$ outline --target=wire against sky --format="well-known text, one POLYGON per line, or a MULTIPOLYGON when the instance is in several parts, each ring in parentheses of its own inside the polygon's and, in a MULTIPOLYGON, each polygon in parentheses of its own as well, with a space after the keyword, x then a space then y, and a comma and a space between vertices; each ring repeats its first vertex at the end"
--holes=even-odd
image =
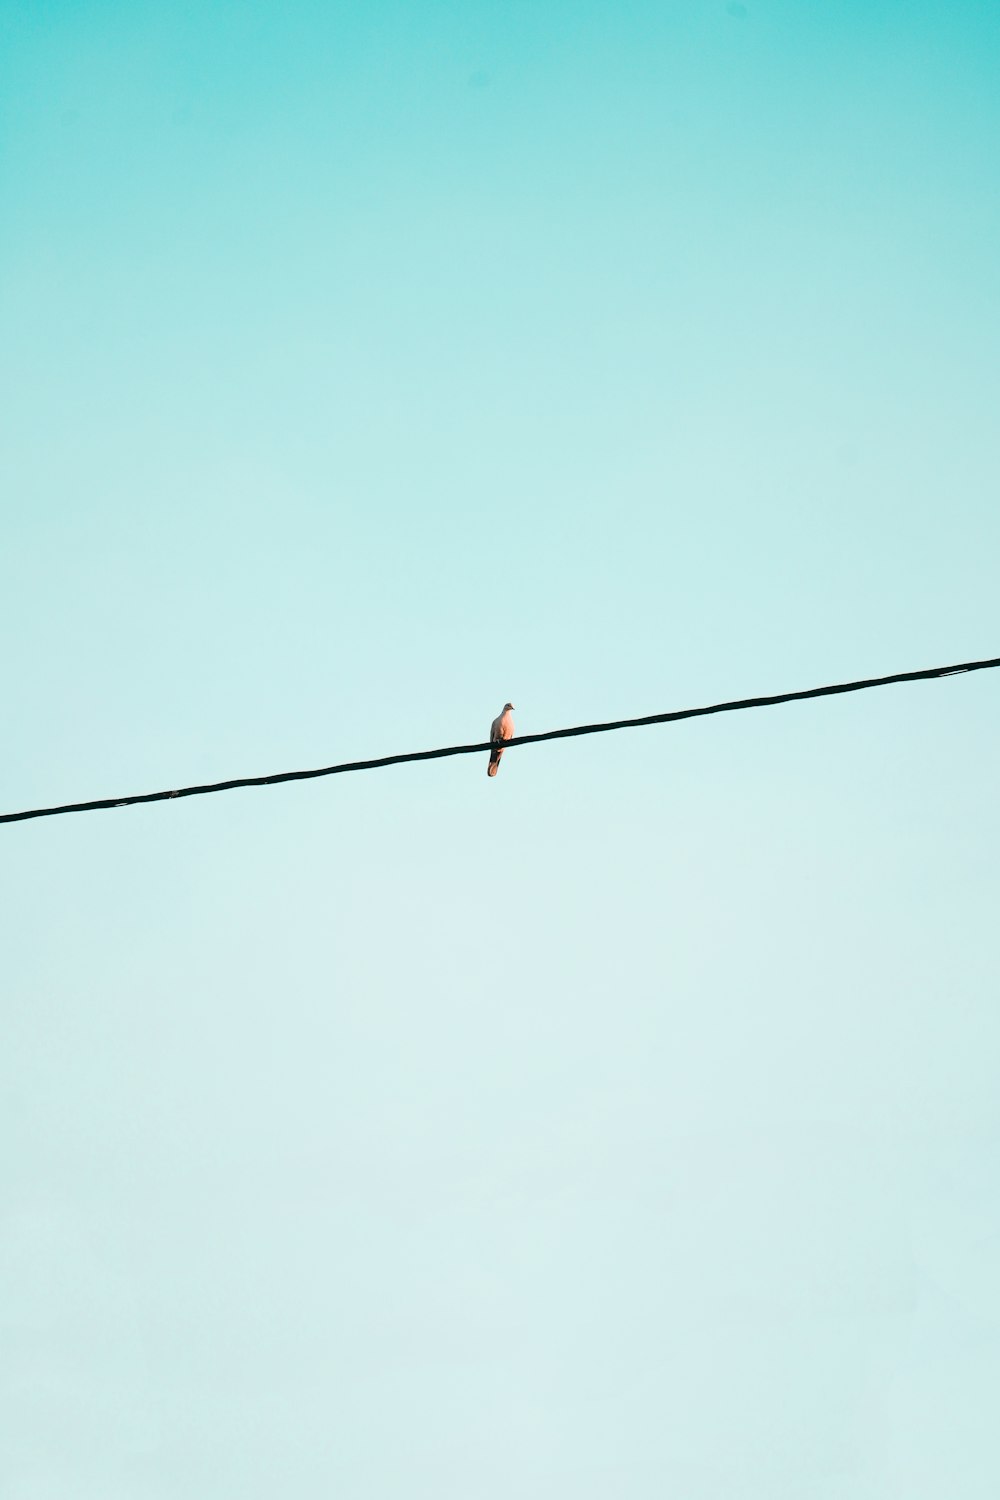
MULTIPOLYGON (((511 738, 503 749, 553 740, 675 722, 720 713, 776 706, 780 704, 854 692, 901 683, 921 681, 1000 667, 999 657, 778 694, 731 701, 617 721, 581 725, 511 738)), ((0 824, 71 813, 96 811, 252 787, 319 778, 349 772, 378 769, 399 764, 487 752, 492 744, 488 741, 474 744, 443 747, 438 749, 401 753, 368 760, 343 763, 320 768, 233 779, 210 784, 186 786, 178 789, 39 808, 0 815, 0 824)))

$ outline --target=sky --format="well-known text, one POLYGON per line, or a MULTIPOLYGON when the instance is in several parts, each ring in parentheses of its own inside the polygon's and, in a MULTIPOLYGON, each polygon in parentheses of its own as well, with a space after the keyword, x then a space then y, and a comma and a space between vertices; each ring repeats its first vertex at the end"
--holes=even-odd
MULTIPOLYGON (((784 1500, 994 1500, 1000 1481, 994 1394, 1000 1380, 997 676, 983 674, 511 751, 494 781, 478 757, 10 826, 0 836, 4 1039, 0 1054, 0 1490, 11 1500, 461 1499, 784 1500)), ((4 643, 0 811, 481 740, 507 699, 522 733, 997 655, 1000 13, 984 1, 532 0, 259 1, 1 0, 0 22, 0 629, 4 643)))

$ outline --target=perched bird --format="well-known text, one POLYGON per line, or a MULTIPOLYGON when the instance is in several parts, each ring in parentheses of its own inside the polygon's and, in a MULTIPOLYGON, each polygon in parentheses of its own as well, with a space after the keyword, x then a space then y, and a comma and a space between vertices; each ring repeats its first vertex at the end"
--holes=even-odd
POLYGON ((491 778, 497 774, 503 750, 500 746, 501 742, 509 740, 514 736, 514 725, 512 717, 513 704, 507 702, 500 716, 493 720, 490 731, 490 740, 493 746, 491 750, 488 768, 488 774, 491 778))

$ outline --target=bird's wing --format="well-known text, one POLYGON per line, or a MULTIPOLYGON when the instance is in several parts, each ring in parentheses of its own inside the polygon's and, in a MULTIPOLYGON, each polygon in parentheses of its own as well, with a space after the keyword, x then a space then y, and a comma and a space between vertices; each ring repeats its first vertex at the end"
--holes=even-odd
POLYGON ((490 732, 490 738, 491 742, 495 742, 505 737, 503 730, 503 716, 501 715, 494 719, 491 725, 490 732))

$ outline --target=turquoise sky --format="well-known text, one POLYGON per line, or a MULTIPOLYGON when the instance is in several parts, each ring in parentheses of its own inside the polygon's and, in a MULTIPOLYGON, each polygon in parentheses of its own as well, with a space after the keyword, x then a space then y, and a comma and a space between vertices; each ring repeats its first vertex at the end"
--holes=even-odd
MULTIPOLYGON (((3 970, 0 1489, 12 1500, 558 1500, 996 1500, 1000 1330, 997 673, 508 753, 495 782, 471 758, 0 830, 3 970)), ((524 732, 997 654, 1000 13, 995 5, 800 0, 318 4, 5 0, 0 7, 0 627, 3 637, 2 811, 480 739, 507 698, 524 732)))

